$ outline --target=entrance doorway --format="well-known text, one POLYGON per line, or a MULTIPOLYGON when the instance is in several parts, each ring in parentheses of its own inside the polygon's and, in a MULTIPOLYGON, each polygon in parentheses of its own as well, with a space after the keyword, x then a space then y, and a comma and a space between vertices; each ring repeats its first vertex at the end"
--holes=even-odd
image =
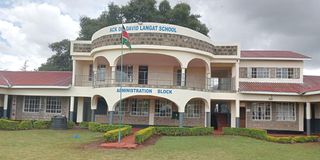
POLYGON ((230 108, 230 102, 226 102, 222 101, 220 102, 211 102, 211 126, 214 127, 215 130, 222 130, 223 127, 230 127, 231 121, 230 123, 231 118, 230 118, 231 116, 229 108, 230 108))
POLYGON ((244 107, 240 107, 240 128, 246 128, 246 108, 244 107))

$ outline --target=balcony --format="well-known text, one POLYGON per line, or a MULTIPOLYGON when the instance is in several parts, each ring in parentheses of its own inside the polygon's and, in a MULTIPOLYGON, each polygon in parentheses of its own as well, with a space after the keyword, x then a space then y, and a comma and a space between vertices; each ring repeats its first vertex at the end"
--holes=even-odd
POLYGON ((188 77, 188 74, 184 82, 181 78, 181 74, 179 73, 167 74, 169 73, 152 73, 140 72, 136 75, 132 74, 121 74, 120 72, 116 72, 113 76, 107 76, 104 74, 98 74, 96 73, 92 75, 75 75, 75 86, 90 87, 98 88, 107 87, 113 87, 120 86, 121 77, 122 75, 122 86, 129 87, 138 87, 161 88, 183 89, 194 90, 212 92, 235 92, 235 82, 234 78, 222 78, 214 77, 210 78, 188 77), (182 85, 185 84, 185 86, 182 85))

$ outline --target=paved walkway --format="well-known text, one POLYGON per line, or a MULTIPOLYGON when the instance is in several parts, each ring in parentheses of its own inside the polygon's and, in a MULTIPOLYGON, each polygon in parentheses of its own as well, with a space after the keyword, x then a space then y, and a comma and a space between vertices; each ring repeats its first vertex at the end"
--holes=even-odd
POLYGON ((123 138, 122 138, 120 143, 117 142, 103 143, 99 146, 101 147, 106 148, 110 148, 127 149, 133 149, 137 147, 138 146, 135 142, 135 138, 134 134, 142 128, 133 128, 132 130, 132 134, 123 138))

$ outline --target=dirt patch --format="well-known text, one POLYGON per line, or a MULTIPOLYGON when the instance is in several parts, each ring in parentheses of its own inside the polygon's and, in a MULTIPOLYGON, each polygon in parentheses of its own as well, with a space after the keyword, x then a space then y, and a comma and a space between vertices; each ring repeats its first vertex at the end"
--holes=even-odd
POLYGON ((100 145, 100 144, 104 143, 104 140, 102 139, 99 140, 90 142, 91 143, 88 143, 80 145, 80 147, 78 148, 83 149, 96 149, 101 148, 100 145))

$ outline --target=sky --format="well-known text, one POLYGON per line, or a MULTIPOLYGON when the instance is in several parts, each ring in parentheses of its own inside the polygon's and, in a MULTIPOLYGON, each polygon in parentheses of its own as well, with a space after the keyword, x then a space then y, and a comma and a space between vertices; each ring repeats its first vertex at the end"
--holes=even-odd
MULTIPOLYGON (((320 31, 320 0, 169 0, 172 6, 181 2, 185 2, 191 5, 192 13, 201 15, 200 20, 207 25, 210 30, 209 35, 215 44, 240 44, 240 49, 245 50, 257 49, 260 50, 285 50, 294 51, 312 57, 312 60, 305 61, 305 67, 304 74, 311 75, 320 75, 320 31)), ((106 10, 108 4, 112 2, 119 5, 125 5, 129 0, 31 0, 0 0, 0 70, 20 70, 27 60, 27 70, 32 70, 36 69, 50 57, 53 53, 48 47, 49 44, 66 38, 72 40, 76 39, 80 29, 79 22, 80 16, 87 16, 93 18, 99 16, 101 12, 106 10)))

